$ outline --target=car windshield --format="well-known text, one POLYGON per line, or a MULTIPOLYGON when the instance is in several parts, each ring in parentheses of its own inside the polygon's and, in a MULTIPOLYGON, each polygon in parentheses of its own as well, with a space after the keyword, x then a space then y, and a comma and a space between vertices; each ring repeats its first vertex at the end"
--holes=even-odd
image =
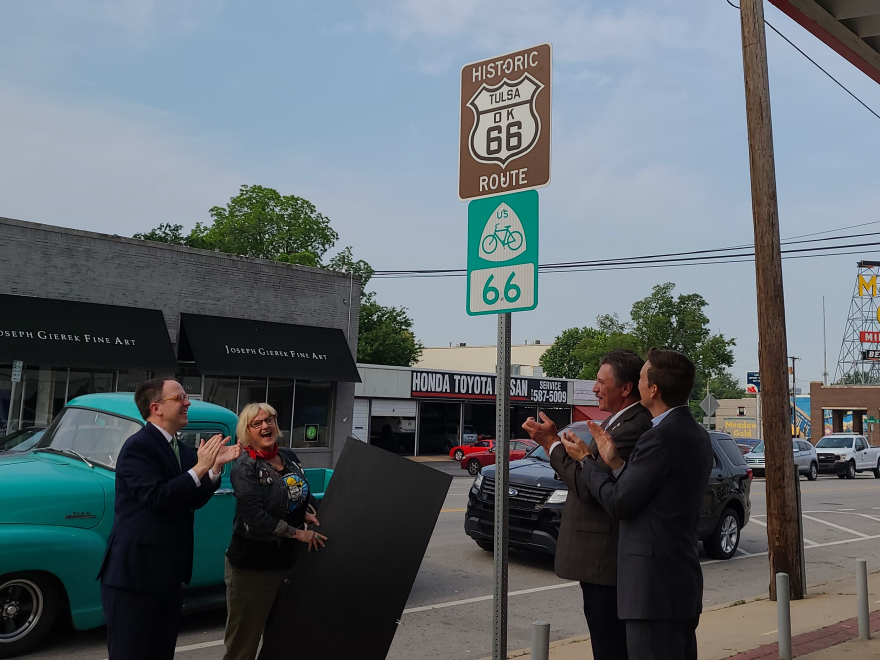
POLYGON ((764 445, 763 441, 760 441, 752 450, 753 453, 763 453, 764 451, 764 445))
POLYGON ((77 454, 91 462, 115 469, 116 460, 124 442, 142 427, 140 423, 101 411, 76 408, 65 408, 38 443, 37 449, 77 454))
POLYGON ((816 446, 818 448, 852 448, 853 444, 853 437, 830 436, 826 436, 819 441, 816 446))
POLYGON ((0 440, 0 451, 22 452, 32 448, 43 434, 43 429, 37 428, 27 428, 11 434, 0 440))
POLYGON ((545 451, 542 446, 537 446, 532 449, 525 457, 537 459, 545 462, 549 462, 549 459, 545 451))

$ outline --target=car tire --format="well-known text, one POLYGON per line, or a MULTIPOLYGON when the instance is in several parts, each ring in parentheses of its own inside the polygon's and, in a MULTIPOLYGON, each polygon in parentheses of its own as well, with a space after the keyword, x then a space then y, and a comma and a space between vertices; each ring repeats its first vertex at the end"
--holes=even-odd
POLYGON ((482 540, 477 540, 476 543, 478 547, 486 551, 490 552, 494 552, 494 546, 493 542, 486 541, 482 540))
POLYGON ((880 479, 880 458, 878 458, 878 462, 877 467, 873 470, 873 474, 875 478, 880 479))
POLYGON ((846 474, 839 474, 837 475, 839 479, 843 479, 847 478, 846 474))
POLYGON ((814 462, 810 463, 810 468, 807 477, 809 481, 816 481, 818 477, 818 465, 814 462))
POLYGON ((12 615, 13 624, 11 628, 0 628, 0 658, 10 658, 29 653, 41 643, 54 625, 60 605, 60 592, 55 582, 48 576, 32 573, 15 573, 0 577, 0 603, 8 615, 11 611, 9 607, 14 607, 16 611, 12 615))
POLYGON ((476 476, 480 471, 482 467, 481 463, 476 459, 471 459, 467 464, 467 469, 469 474, 476 476))
POLYGON ((454 458, 456 461, 460 461, 464 458, 464 454, 463 450, 459 449, 457 450, 456 450, 454 454, 454 458))
POLYGON ((444 451, 448 454, 452 450, 455 445, 451 442, 449 441, 448 440, 444 446, 444 451))
POLYGON ((724 508, 715 529, 710 537, 703 541, 704 549, 709 556, 716 559, 729 559, 734 555, 739 543, 741 532, 741 522, 739 514, 733 508, 724 508))
POLYGON ((846 479, 854 479, 856 475, 856 470, 854 461, 848 461, 845 476, 846 479))

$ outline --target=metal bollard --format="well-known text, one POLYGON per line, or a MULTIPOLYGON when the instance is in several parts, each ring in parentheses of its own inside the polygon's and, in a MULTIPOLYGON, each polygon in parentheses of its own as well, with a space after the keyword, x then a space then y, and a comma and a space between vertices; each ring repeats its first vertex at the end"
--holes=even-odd
POLYGON ((866 640, 871 638, 869 611, 868 580, 867 579, 867 564, 865 559, 858 559, 856 562, 856 576, 857 598, 858 620, 859 637, 866 640))
POLYGON ((535 621, 532 626, 531 660, 549 660, 550 626, 549 622, 535 621))
POLYGON ((791 620, 790 613, 790 601, 789 578, 789 574, 780 572, 776 574, 776 586, 779 648, 779 656, 780 660, 792 660, 791 620))

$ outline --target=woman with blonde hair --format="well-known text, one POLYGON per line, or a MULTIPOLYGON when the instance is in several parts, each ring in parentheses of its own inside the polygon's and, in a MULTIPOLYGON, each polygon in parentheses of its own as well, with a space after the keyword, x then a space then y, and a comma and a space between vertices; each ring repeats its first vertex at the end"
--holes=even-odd
POLYGON ((277 592, 294 565, 300 544, 306 544, 309 549, 323 547, 326 537, 308 528, 308 524, 321 525, 314 513, 308 510, 313 500, 299 460, 291 449, 278 447, 277 413, 273 407, 265 403, 250 403, 241 411, 237 427, 237 439, 244 449, 232 467, 230 476, 236 500, 232 539, 226 553, 225 570, 228 615, 224 642, 227 649, 223 660, 254 660, 259 644, 277 592))

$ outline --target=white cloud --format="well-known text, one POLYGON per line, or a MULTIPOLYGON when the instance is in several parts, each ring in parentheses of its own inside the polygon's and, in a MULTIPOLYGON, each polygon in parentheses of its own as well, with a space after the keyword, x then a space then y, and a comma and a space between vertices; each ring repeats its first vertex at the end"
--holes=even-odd
POLYGON ((659 48, 680 48, 687 45, 692 36, 685 20, 671 13, 650 11, 631 6, 619 9, 597 8, 587 3, 570 1, 532 0, 474 2, 470 0, 393 0, 367 6, 367 26, 374 30, 388 32, 400 40, 416 43, 419 47, 434 53, 460 48, 462 41, 475 48, 492 52, 521 47, 539 41, 552 40, 555 58, 561 62, 601 61, 618 58, 636 60, 659 48))
POLYGON ((194 136, 191 127, 188 136, 177 119, 135 107, 107 108, 37 97, 8 89, 0 94, 0 151, 4 156, 0 161, 0 215, 26 220, 125 235, 151 228, 164 221, 190 225, 207 218, 207 208, 235 193, 241 178, 222 164, 224 157, 219 136, 194 136))

